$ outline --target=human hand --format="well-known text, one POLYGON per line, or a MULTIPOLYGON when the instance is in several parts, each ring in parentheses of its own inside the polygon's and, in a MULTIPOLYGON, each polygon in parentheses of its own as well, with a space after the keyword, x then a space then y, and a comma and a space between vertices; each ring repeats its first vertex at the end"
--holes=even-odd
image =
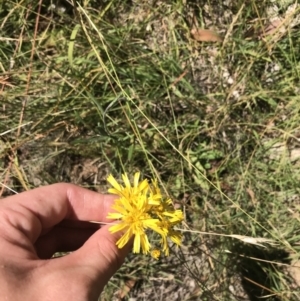
POLYGON ((25 301, 30 300, 47 300, 51 301, 72 300, 97 300, 103 288, 123 262, 131 247, 126 245, 122 250, 117 248, 116 243, 121 234, 112 234, 108 231, 109 225, 101 226, 97 224, 87 223, 87 221, 94 221, 106 223, 112 220, 105 219, 116 196, 110 195, 104 195, 70 184, 60 183, 31 190, 0 200, 0 292, 1 300, 25 301), (54 253, 62 251, 75 251, 67 256, 50 259, 54 253))

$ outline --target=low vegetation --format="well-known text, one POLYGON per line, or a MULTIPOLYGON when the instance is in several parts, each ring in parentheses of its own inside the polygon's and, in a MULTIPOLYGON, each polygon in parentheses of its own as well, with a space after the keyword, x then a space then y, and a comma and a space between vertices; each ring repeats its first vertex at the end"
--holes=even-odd
POLYGON ((107 286, 100 300, 300 300, 299 240, 300 176, 300 13, 298 1, 256 1, 252 0, 222 1, 156 0, 126 1, 114 0, 100 1, 8 0, 0 4, 0 164, 1 196, 61 181, 70 182, 101 192, 107 192, 107 176, 111 173, 118 179, 124 171, 131 175, 140 170, 143 178, 157 178, 165 195, 173 199, 175 207, 184 210, 185 221, 181 226, 184 237, 181 248, 172 247, 170 256, 157 260, 133 253, 107 286))

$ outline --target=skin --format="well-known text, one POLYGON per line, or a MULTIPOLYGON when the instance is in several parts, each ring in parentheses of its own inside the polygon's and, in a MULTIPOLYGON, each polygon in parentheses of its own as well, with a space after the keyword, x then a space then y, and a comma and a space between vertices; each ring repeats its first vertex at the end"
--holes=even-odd
POLYGON ((25 301, 30 300, 53 300, 57 301, 64 300, 98 300, 100 294, 104 287, 123 262, 131 247, 128 245, 121 249, 117 249, 116 242, 120 237, 120 233, 112 234, 108 232, 109 225, 101 225, 87 222, 94 221, 106 223, 113 222, 106 217, 116 196, 100 194, 71 184, 60 183, 39 188, 0 200, 0 292, 1 300, 25 301), (53 253, 63 251, 75 251, 66 256, 51 259, 53 253))

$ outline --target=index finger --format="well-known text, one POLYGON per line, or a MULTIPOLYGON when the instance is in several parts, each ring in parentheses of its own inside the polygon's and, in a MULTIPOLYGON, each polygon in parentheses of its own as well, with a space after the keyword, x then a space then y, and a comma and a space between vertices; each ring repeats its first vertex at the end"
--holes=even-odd
POLYGON ((26 232, 27 236, 34 242, 40 234, 42 230, 52 227, 65 219, 88 221, 110 222, 106 217, 110 210, 110 207, 116 196, 98 193, 70 184, 62 183, 42 187, 13 196, 4 199, 0 201, 0 212, 2 212, 2 224, 4 216, 4 222, 8 222, 13 227, 26 232))

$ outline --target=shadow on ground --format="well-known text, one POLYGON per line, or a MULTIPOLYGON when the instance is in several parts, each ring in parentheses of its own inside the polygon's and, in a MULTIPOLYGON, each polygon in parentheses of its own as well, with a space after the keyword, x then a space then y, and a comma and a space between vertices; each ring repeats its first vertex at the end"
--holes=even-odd
POLYGON ((279 283, 284 274, 281 269, 280 265, 274 264, 274 262, 279 263, 289 264, 288 253, 282 250, 276 249, 267 250, 267 249, 241 244, 234 245, 232 252, 236 255, 237 269, 242 279, 242 285, 250 300, 253 301, 261 301, 262 299, 268 301, 281 301, 282 299, 276 295, 275 287, 277 288, 277 292, 280 290, 279 283))

